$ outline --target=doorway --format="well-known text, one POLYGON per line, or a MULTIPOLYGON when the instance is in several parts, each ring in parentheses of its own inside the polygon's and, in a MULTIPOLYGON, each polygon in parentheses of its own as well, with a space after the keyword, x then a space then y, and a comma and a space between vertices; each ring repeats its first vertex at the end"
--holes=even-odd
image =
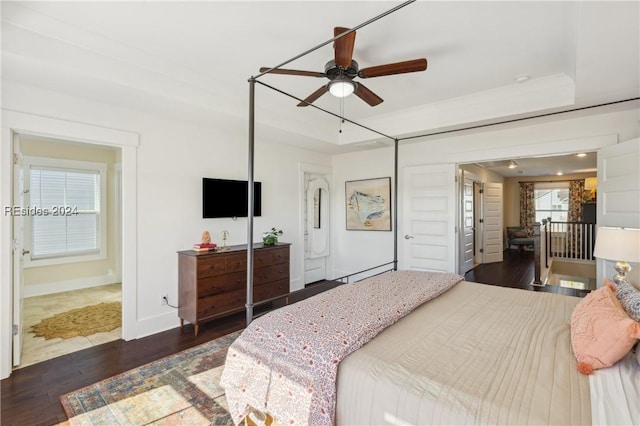
POLYGON ((305 203, 304 255, 305 262, 304 275, 304 281, 305 285, 326 279, 327 273, 327 262, 330 251, 330 200, 331 196, 329 188, 328 176, 315 173, 305 173, 304 177, 305 187, 304 195, 305 203))
MULTIPOLYGON (((122 153, 119 147, 83 143, 32 135, 27 133, 14 133, 14 205, 33 210, 37 214, 13 215, 15 244, 21 249, 14 253, 14 301, 13 306, 15 330, 13 357, 14 368, 18 368, 123 337, 121 325, 112 325, 115 329, 85 336, 86 330, 74 337, 59 329, 64 338, 51 334, 38 336, 32 332, 32 326, 47 318, 56 317, 59 322, 73 310, 102 303, 122 304, 121 246, 121 185, 120 164, 122 153)), ((95 308, 95 320, 100 323, 99 309, 95 308)))
MULTIPOLYGON (((13 202, 14 168, 13 136, 17 133, 26 133, 64 140, 108 146, 120 149, 121 158, 120 187, 123 213, 120 218, 121 259, 118 259, 122 276, 122 338, 127 341, 138 337, 136 308, 137 302, 137 150, 139 143, 139 134, 133 132, 14 111, 3 111, 2 143, 0 147, 0 198, 3 206, 11 206, 13 202)), ((11 374, 13 362, 13 349, 21 341, 22 332, 14 335, 13 331, 17 325, 14 321, 15 307, 20 305, 14 302, 21 299, 21 294, 15 294, 12 263, 20 251, 16 245, 11 227, 11 220, 6 220, 0 227, 0 284, 0 343, 0 378, 4 379, 11 374)))

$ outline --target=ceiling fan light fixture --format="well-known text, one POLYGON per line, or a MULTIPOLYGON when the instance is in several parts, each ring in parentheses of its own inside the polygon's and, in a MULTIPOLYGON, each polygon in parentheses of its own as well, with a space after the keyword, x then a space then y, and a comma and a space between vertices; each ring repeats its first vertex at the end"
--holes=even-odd
POLYGON ((328 88, 330 93, 334 96, 339 98, 343 98, 348 96, 352 94, 355 90, 355 83, 350 80, 343 78, 336 78, 336 79, 328 83, 328 88))

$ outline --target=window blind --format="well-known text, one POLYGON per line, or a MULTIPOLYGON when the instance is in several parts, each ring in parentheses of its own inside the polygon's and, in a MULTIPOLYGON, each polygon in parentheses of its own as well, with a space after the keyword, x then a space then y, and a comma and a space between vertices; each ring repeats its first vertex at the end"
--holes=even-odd
POLYGON ((30 206, 39 208, 41 213, 31 217, 31 255, 32 259, 74 255, 98 252, 100 248, 100 171, 82 171, 44 168, 32 166, 30 170, 30 206))

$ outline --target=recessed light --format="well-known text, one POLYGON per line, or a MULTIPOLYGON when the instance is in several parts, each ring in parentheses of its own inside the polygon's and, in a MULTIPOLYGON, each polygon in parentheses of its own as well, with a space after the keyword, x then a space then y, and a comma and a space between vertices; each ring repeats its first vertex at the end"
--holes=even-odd
POLYGON ((521 75, 519 75, 514 78, 514 79, 517 83, 521 83, 525 82, 530 79, 530 76, 525 74, 521 75))
POLYGON ((558 172, 556 173, 558 176, 562 176, 563 174, 563 172, 558 172))
POLYGON ((578 157, 584 157, 588 154, 584 153, 579 153, 575 155, 578 157))

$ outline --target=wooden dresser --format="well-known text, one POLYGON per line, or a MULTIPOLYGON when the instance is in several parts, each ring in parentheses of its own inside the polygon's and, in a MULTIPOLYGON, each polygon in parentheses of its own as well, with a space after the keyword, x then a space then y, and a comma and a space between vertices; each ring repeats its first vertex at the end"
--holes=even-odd
MULTIPOLYGON (((178 252, 179 262, 179 305, 178 312, 182 328, 185 320, 193 324, 197 336, 199 324, 245 310, 246 296, 247 260, 247 245, 229 246, 226 251, 220 251, 201 253, 190 250, 178 252)), ((254 243, 254 251, 253 300, 255 304, 266 303, 279 298, 288 297, 290 278, 290 243, 279 243, 274 246, 264 246, 260 243, 254 243)))

